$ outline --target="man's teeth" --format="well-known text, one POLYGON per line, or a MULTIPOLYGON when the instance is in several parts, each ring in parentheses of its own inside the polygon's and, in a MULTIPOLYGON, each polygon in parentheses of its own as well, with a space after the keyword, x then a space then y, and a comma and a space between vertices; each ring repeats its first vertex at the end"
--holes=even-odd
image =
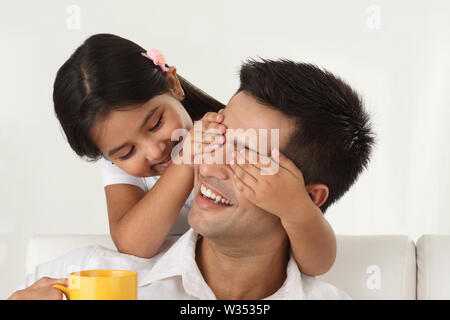
POLYGON ((220 202, 219 201, 223 204, 230 205, 231 207, 231 202, 230 202, 226 199, 222 198, 221 196, 217 195, 209 189, 202 184, 200 190, 203 196, 204 196, 212 200, 216 203, 220 202))

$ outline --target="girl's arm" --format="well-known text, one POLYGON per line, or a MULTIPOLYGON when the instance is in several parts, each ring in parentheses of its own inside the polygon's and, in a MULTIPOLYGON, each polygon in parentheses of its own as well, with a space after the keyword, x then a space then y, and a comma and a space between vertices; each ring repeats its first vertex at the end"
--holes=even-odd
POLYGON ((152 188, 146 193, 137 186, 122 184, 109 185, 105 187, 111 237, 119 251, 141 257, 150 258, 156 254, 167 236, 181 209, 193 188, 194 175, 192 166, 184 164, 176 165, 171 163, 152 188))
POLYGON ((286 231, 290 241, 291 250, 295 260, 301 272, 311 276, 316 276, 325 273, 330 270, 334 263, 336 256, 336 239, 335 234, 332 228, 324 217, 320 209, 315 206, 308 206, 308 209, 304 209, 291 215, 289 219, 281 219, 281 223, 286 231))

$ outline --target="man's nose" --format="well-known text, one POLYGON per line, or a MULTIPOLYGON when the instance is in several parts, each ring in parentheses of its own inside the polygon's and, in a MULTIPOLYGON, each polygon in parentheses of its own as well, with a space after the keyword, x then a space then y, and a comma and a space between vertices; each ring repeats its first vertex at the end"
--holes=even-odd
MULTIPOLYGON (((201 163, 199 165, 200 175, 207 177, 212 177, 216 178, 220 180, 225 180, 231 178, 230 174, 231 170, 226 163, 227 155, 225 148, 223 148, 219 154, 219 150, 216 150, 214 155, 210 154, 211 155, 205 155, 202 159, 201 163)), ((230 156, 228 154, 228 159, 230 156)))
POLYGON ((215 178, 219 180, 226 180, 229 178, 229 174, 228 170, 225 165, 216 164, 212 164, 201 163, 199 166, 200 173, 202 176, 215 178))

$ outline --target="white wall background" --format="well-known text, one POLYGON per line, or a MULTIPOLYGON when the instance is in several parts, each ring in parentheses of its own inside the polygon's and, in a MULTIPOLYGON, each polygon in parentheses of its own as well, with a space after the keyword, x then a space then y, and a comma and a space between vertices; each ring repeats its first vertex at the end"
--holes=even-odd
POLYGON ((0 93, 0 297, 7 297, 24 278, 26 243, 31 235, 43 233, 108 233, 107 212, 98 164, 87 163, 77 158, 66 142, 53 111, 52 88, 57 69, 88 36, 103 32, 112 33, 131 39, 146 48, 159 48, 165 54, 169 64, 177 66, 179 73, 223 102, 227 102, 238 86, 238 69, 243 58, 259 56, 270 58, 284 57, 318 64, 341 76, 361 92, 372 115, 378 142, 369 169, 339 203, 330 208, 326 216, 338 234, 406 234, 415 240, 423 233, 450 233, 450 172, 449 168, 450 102, 450 1, 375 1, 359 0, 337 1, 265 1, 259 0, 191 1, 105 1, 58 0, 36 1, 17 0, 0 3, 0 93))

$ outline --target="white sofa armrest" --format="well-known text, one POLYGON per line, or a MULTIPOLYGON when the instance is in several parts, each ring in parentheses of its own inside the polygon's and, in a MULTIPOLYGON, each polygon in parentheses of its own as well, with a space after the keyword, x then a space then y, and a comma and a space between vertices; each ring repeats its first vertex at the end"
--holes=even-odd
POLYGON ((417 251, 417 299, 422 300, 435 299, 433 300, 444 299, 450 299, 450 235, 422 235, 417 241, 416 249, 417 251))
POLYGON ((416 265, 415 244, 413 240, 407 236, 403 235, 337 235, 337 255, 335 263, 331 271, 317 278, 334 285, 349 294, 352 299, 416 299, 416 265))

